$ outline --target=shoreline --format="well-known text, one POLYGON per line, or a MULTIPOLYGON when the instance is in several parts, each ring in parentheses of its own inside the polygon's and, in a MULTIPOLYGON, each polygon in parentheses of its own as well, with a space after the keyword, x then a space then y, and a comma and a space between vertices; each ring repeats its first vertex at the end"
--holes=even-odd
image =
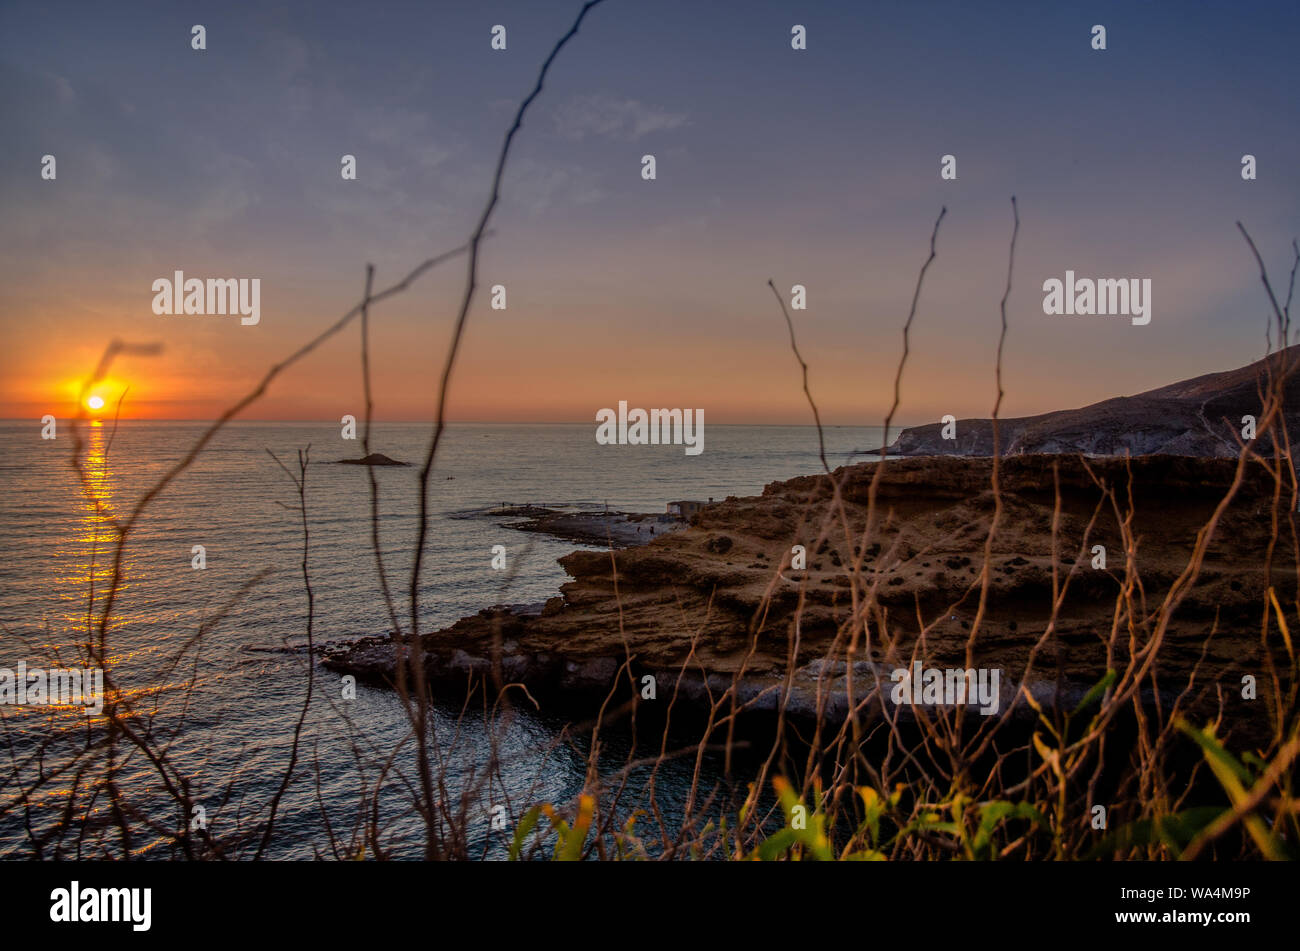
POLYGON ((546 534, 559 539, 589 545, 618 549, 642 545, 686 528, 687 524, 684 520, 670 516, 647 513, 631 513, 620 511, 594 512, 571 512, 539 506, 525 506, 505 510, 505 514, 521 516, 521 521, 497 523, 503 527, 519 531, 546 534))

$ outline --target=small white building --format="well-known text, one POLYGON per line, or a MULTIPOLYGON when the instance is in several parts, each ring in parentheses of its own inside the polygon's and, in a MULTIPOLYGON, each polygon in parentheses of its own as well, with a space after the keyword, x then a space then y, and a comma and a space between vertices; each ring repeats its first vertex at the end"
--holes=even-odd
MULTIPOLYGON (((668 515, 686 520, 690 519, 704 507, 707 503, 699 501, 681 500, 667 502, 666 510, 668 515)), ((709 502, 714 501, 710 497, 709 502)))

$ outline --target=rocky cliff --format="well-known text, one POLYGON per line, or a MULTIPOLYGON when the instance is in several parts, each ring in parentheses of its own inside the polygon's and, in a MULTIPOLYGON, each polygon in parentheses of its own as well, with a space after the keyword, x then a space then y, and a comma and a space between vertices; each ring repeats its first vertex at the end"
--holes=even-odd
MULTIPOLYGON (((1300 375, 1295 372, 1300 359, 1300 347, 1295 347, 1237 370, 1208 374, 1129 397, 1116 397, 1085 407, 999 421, 999 443, 1005 455, 1044 453, 1082 453, 1087 455, 1164 454, 1205 457, 1232 458, 1238 454, 1243 415, 1260 415, 1260 393, 1270 373, 1281 373, 1285 379, 1288 430, 1293 442, 1300 436, 1300 375)), ((903 430, 888 451, 893 456, 944 455, 993 456, 993 426, 989 419, 958 419, 955 440, 942 439, 943 425, 936 423, 903 430)))
MULTIPOLYGON (((706 507, 688 529, 639 547, 611 552, 575 552, 560 560, 572 579, 538 614, 491 609, 423 637, 424 666, 431 679, 459 689, 499 661, 502 680, 523 682, 538 696, 633 693, 645 675, 655 676, 659 697, 669 698, 676 684, 687 702, 716 697, 735 680, 740 698, 762 709, 785 703, 791 713, 815 714, 820 690, 826 715, 844 711, 848 674, 855 678, 854 698, 914 658, 930 665, 967 665, 1000 669, 1006 702, 1022 680, 1041 696, 1061 685, 1065 699, 1076 697, 1151 637, 1149 619, 1188 561, 1197 534, 1233 481, 1236 461, 1169 456, 1100 460, 1038 454, 1006 459, 1001 470, 1003 517, 992 541, 986 613, 972 642, 984 548, 994 510, 991 459, 939 457, 888 460, 884 465, 872 524, 868 526, 868 493, 876 462, 839 470, 845 515, 826 518, 833 487, 825 474, 768 485, 761 496, 729 499, 706 507), (1125 552, 1118 526, 1131 504, 1138 580, 1117 620, 1116 602, 1125 587, 1125 552), (871 640, 850 656, 845 646, 854 611, 866 603, 871 640), (1045 637, 1054 596, 1069 579, 1052 633, 1045 637), (805 569, 790 567, 794 545, 807 549, 805 569), (1105 547, 1106 567, 1095 567, 1095 545, 1105 547)), ((1296 569, 1283 544, 1266 574, 1273 482, 1260 464, 1251 463, 1236 497, 1224 512, 1199 576, 1170 624, 1154 668, 1158 681, 1181 687, 1198 670, 1196 695, 1209 704, 1220 686, 1236 697, 1243 672, 1263 677, 1260 626, 1266 588, 1275 585, 1284 604, 1295 598, 1296 569)), ((336 670, 390 680, 397 653, 390 640, 374 637, 329 649, 324 662, 336 670)))

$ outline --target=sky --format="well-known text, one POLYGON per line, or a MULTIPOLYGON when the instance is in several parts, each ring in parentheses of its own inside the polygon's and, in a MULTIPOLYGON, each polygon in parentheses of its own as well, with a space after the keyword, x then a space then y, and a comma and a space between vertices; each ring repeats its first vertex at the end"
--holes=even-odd
MULTIPOLYGON (((878 425, 889 405, 910 300, 939 208, 947 207, 913 327, 899 421, 988 416, 995 400, 994 368, 1015 194, 1021 220, 1004 355, 1004 417, 1081 405, 1248 363, 1264 354, 1268 304, 1237 220, 1252 232, 1276 283, 1284 286, 1300 221, 1300 123, 1296 123, 1300 5, 1293 2, 949 3, 605 0, 559 57, 515 141, 447 409, 459 421, 591 421, 603 406, 701 408, 710 423, 811 423, 782 313, 767 284, 807 287, 807 309, 791 312, 813 394, 827 424, 878 425), (1152 320, 1044 314, 1042 283, 1069 269, 1084 277, 1151 279, 1152 320), (507 308, 491 309, 488 288, 505 285, 507 308), (1257 180, 1242 180, 1242 155, 1256 155, 1257 180), (807 49, 791 49, 792 25, 806 26, 807 49), (944 154, 956 157, 956 180, 939 177, 944 154), (1093 25, 1106 26, 1106 50, 1092 50, 1093 25), (642 179, 645 154, 655 155, 656 179, 642 179)), ((163 344, 160 355, 121 357, 98 390, 128 418, 212 419, 267 370, 360 300, 367 262, 384 288, 422 260, 464 243, 482 210, 501 138, 546 55, 582 6, 575 0, 432 3, 68 3, 3 0, 0 28, 0 418, 64 417, 109 340, 163 344), (153 282, 179 269, 188 277, 260 279, 261 318, 155 315, 153 282), (356 156, 357 179, 341 178, 342 155, 356 156), (192 25, 206 27, 206 50, 191 49, 192 25), (506 50, 490 48, 496 24, 506 26, 506 50), (55 155, 57 178, 41 178, 44 155, 55 155)), ((443 265, 372 313, 375 413, 379 420, 429 419, 465 276, 464 258, 443 265)), ((244 419, 329 420, 363 412, 358 326, 351 327, 278 379, 244 419)))

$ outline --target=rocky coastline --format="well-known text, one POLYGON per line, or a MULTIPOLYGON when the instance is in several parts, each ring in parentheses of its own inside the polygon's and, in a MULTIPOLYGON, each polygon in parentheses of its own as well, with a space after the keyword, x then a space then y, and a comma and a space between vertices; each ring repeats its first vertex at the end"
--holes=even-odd
MULTIPOLYGON (((979 600, 979 564, 993 511, 992 460, 930 457, 888 461, 878 486, 873 542, 861 553, 817 529, 832 489, 825 474, 770 484, 760 496, 728 499, 703 508, 689 527, 641 546, 606 552, 578 551, 559 559, 571 578, 541 609, 491 608, 421 638, 426 676, 454 692, 498 669, 501 681, 522 683, 539 698, 621 695, 630 700, 649 675, 660 693, 687 705, 706 704, 736 682, 738 700, 757 710, 783 709, 792 716, 835 717, 847 710, 851 669, 858 700, 893 671, 921 658, 927 666, 966 666, 966 648, 979 600), (864 559, 859 584, 875 590, 873 628, 890 634, 851 658, 837 636, 854 610, 848 566, 859 554, 864 559), (806 547, 807 568, 790 567, 792 547, 806 547), (797 618, 798 654, 789 665, 797 618)), ((1040 701, 1073 704, 1105 673, 1116 598, 1123 583, 1125 552, 1114 516, 1105 514, 1099 481, 1133 502, 1142 589, 1153 607, 1183 571, 1199 530, 1233 482, 1235 461, 1169 456, 1100 460, 1037 454, 1004 460, 1001 475, 1003 515, 992 546, 988 600, 972 656, 974 666, 1002 670, 1002 709, 1010 707, 1033 646, 1041 640, 1052 607, 1053 577, 1071 580, 1053 628, 1024 683, 1040 701), (1095 544, 1111 553, 1108 568, 1093 568, 1095 544)), ((1199 670, 1204 696, 1262 670, 1258 615, 1268 583, 1293 594, 1296 571, 1283 555, 1275 558, 1271 580, 1261 570, 1268 544, 1273 483, 1261 466, 1253 465, 1223 516, 1200 573, 1165 635, 1156 676, 1173 689, 1199 670)), ((371 681, 392 682, 399 649, 386 637, 370 637, 325 649, 324 665, 371 681)), ((853 538, 862 537, 874 462, 837 471, 853 538)), ((1124 629, 1114 639, 1124 654, 1130 633, 1124 629)))
MULTIPOLYGON (((1263 363, 1088 408, 1004 422, 998 528, 987 543, 996 508, 987 420, 966 427, 970 444, 948 453, 933 453, 928 429, 905 431, 887 459, 767 485, 761 495, 709 503, 671 533, 633 533, 656 516, 574 514, 543 508, 516 511, 512 527, 603 545, 604 551, 576 551, 558 560, 571 578, 544 606, 489 608, 421 638, 422 663, 428 680, 460 695, 474 682, 520 683, 538 698, 637 700, 651 677, 656 695, 704 709, 734 685, 735 700, 749 709, 834 720, 878 687, 878 698, 889 698, 893 672, 913 665, 1000 670, 999 708, 1029 714, 1026 703, 1011 703, 1023 687, 1042 704, 1071 707, 1113 667, 1122 668, 1153 634, 1148 620, 1170 590, 1181 590, 1152 671, 1157 690, 1182 691, 1187 710, 1212 715, 1215 704, 1239 695, 1243 675, 1263 680, 1268 660, 1259 639, 1261 610, 1271 586, 1284 601, 1297 597, 1294 548, 1271 544, 1275 482, 1262 463, 1250 461, 1190 587, 1181 580, 1199 533, 1234 484, 1238 464, 1210 420, 1257 412, 1263 363), (865 602, 871 640, 850 651, 845 634, 865 602), (1130 519, 1137 569, 1128 590, 1122 521, 1130 519), (844 515, 826 516, 838 484, 844 515), (1116 603, 1127 592, 1130 615, 1116 622, 1116 603), (986 544, 990 576, 980 609, 986 544), (882 465, 872 508, 872 481, 882 465)), ((328 668, 377 682, 392 682, 402 647, 383 636, 326 646, 321 660, 328 668)))

